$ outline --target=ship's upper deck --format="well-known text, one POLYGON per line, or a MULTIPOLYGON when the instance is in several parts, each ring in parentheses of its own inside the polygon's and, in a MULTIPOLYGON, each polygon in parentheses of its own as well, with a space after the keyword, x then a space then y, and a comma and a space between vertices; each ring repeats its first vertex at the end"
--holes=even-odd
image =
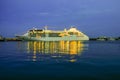
POLYGON ((56 30, 52 30, 44 29, 40 29, 34 28, 28 31, 29 33, 34 32, 34 33, 38 33, 49 32, 47 33, 51 32, 49 33, 55 33, 68 32, 79 32, 77 33, 81 32, 74 27, 71 27, 71 28, 67 30, 68 29, 60 30, 62 31, 58 30, 60 31, 56 30))

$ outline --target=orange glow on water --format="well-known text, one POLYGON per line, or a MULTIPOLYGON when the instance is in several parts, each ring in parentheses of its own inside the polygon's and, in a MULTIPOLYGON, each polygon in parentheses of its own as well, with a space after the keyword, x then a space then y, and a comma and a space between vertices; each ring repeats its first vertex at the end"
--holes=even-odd
POLYGON ((84 44, 82 42, 78 41, 55 41, 57 42, 53 41, 49 41, 51 42, 46 41, 46 42, 43 41, 39 42, 35 41, 33 42, 28 42, 27 44, 27 48, 28 52, 33 52, 34 54, 37 53, 58 53, 65 54, 76 55, 81 52, 83 51, 84 44))
MULTIPOLYGON (((32 58, 33 61, 36 61, 37 58, 41 58, 41 56, 36 56, 40 54, 43 55, 51 55, 52 58, 60 58, 65 55, 67 55, 71 56, 69 60, 66 60, 70 62, 74 62, 76 61, 75 56, 77 55, 81 55, 83 50, 84 50, 84 46, 86 46, 82 43, 84 42, 78 41, 31 41, 27 42, 27 43, 23 48, 23 45, 21 47, 22 49, 26 49, 24 47, 26 46, 27 53, 30 53, 28 57, 28 58, 32 58), (57 54, 59 55, 56 55, 57 54)), ((19 46, 22 44, 24 44, 26 43, 22 43, 20 44, 19 42, 19 46)))

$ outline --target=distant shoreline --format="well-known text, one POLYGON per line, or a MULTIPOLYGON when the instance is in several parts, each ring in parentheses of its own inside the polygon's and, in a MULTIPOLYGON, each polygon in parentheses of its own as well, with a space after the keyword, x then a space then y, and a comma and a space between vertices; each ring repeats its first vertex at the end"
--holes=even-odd
MULTIPOLYGON (((100 37, 96 38, 89 38, 89 41, 119 41, 120 39, 120 37, 115 38, 109 37, 100 37)), ((0 41, 23 41, 17 38, 1 38, 0 41)))

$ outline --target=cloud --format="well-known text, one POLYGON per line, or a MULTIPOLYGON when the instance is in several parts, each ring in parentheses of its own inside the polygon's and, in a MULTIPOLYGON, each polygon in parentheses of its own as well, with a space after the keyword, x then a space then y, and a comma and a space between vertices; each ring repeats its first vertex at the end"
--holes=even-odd
POLYGON ((60 12, 37 12, 39 13, 34 13, 34 15, 39 16, 51 16, 58 17, 68 15, 70 13, 60 12))
POLYGON ((36 13, 36 15, 43 16, 49 15, 49 13, 47 12, 38 12, 40 13, 36 13))

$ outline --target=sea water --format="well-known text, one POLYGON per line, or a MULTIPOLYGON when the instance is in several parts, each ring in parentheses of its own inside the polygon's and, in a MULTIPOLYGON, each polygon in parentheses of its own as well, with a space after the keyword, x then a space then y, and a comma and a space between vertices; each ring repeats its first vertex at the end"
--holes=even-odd
POLYGON ((70 41, 44 42, 23 42, 19 41, 21 42, 0 42, 0 80, 120 80, 120 41, 90 41, 86 42, 74 41, 70 41))

